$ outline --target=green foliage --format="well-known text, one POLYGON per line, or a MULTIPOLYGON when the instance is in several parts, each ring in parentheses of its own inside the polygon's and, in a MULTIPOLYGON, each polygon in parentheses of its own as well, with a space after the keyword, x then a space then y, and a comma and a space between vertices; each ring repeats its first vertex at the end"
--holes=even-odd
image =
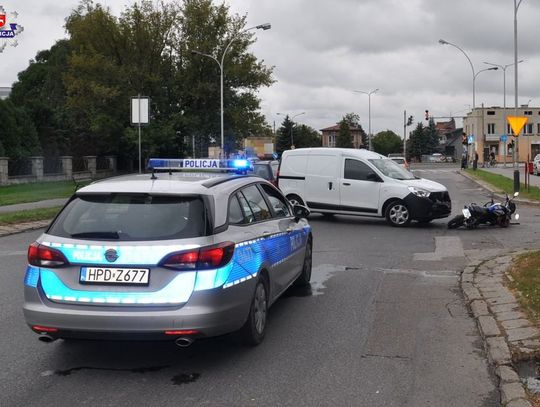
POLYGON ((8 205, 40 201, 40 200, 60 198, 68 198, 73 194, 76 186, 73 181, 61 181, 57 182, 45 182, 22 184, 4 186, 0 187, 0 205, 8 205))
POLYGON ((319 132, 309 126, 302 124, 294 127, 293 131, 294 135, 294 140, 295 148, 321 147, 322 141, 319 132))
MULTIPOLYGON (((245 17, 232 15, 226 4, 214 5, 211 0, 186 0, 169 3, 143 0, 126 7, 120 16, 113 15, 108 8, 89 0, 83 0, 66 20, 68 39, 59 41, 48 50, 39 52, 28 68, 19 74, 19 81, 14 85, 11 99, 29 115, 36 128, 40 144, 46 155, 92 155, 115 154, 129 158, 137 156, 137 132, 130 123, 130 98, 139 94, 151 97, 151 124, 143 129, 143 155, 183 155, 191 150, 191 136, 195 134, 197 150, 204 154, 211 139, 220 140, 220 68, 211 58, 191 54, 192 49, 220 59, 227 48, 224 63, 225 142, 232 149, 245 137, 268 130, 260 111, 259 88, 273 83, 272 71, 247 50, 256 41, 253 31, 245 32, 245 17)), ((6 154, 14 152, 20 156, 27 154, 26 150, 14 147, 16 143, 0 137, 6 154)))
POLYGON ((351 132, 350 127, 354 125, 351 121, 351 114, 345 115, 339 123, 339 129, 338 134, 336 140, 336 147, 343 148, 353 148, 353 138, 351 132))
POLYGON ((57 207, 49 208, 44 208, 28 210, 13 212, 4 213, 0 214, 0 226, 12 224, 17 224, 25 222, 37 221, 42 220, 52 220, 58 213, 62 209, 61 205, 57 207))
POLYGON ((281 155, 285 150, 289 150, 291 147, 291 132, 293 129, 294 123, 290 119, 288 115, 287 115, 282 123, 280 128, 276 131, 276 152, 281 155))
POLYGON ((39 154, 41 150, 37 136, 37 133, 33 123, 24 109, 17 107, 9 100, 0 100, 0 121, 1 125, 0 140, 1 149, 5 155, 11 158, 20 158, 39 154))
POLYGON ((402 147, 403 145, 402 140, 397 134, 390 130, 386 130, 378 133, 373 137, 372 142, 373 150, 378 153, 386 156, 391 153, 398 153, 402 151, 402 147))
POLYGON ((416 129, 410 133, 409 139, 407 143, 407 159, 413 157, 420 161, 422 155, 431 154, 434 152, 439 143, 439 139, 435 124, 431 118, 427 127, 424 127, 421 121, 417 125, 416 129))

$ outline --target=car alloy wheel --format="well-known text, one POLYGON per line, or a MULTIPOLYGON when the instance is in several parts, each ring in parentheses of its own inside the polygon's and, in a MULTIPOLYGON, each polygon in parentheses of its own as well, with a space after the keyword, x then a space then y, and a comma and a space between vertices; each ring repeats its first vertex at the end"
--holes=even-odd
POLYGON ((387 218, 392 225, 397 226, 403 226, 407 225, 410 221, 410 215, 408 207, 401 203, 397 202, 392 204, 388 209, 387 218))

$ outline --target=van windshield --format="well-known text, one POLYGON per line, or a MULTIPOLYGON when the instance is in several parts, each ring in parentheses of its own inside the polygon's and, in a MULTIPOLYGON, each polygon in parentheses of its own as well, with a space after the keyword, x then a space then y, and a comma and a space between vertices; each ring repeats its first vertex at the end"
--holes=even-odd
POLYGON ((370 159, 369 161, 380 171, 386 176, 396 179, 401 180, 411 180, 416 178, 412 173, 406 170, 394 161, 390 159, 385 158, 383 159, 370 159))

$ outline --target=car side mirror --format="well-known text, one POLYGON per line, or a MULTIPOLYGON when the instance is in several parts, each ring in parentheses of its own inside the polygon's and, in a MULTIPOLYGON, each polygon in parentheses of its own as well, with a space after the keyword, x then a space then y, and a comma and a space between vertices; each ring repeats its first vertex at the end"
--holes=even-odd
POLYGON ((382 181, 378 175, 373 172, 371 172, 367 174, 366 179, 367 180, 369 181, 380 182, 382 181))
POLYGON ((310 212, 308 208, 302 205, 293 205, 293 212, 295 219, 296 222, 303 218, 307 218, 310 214, 310 212))

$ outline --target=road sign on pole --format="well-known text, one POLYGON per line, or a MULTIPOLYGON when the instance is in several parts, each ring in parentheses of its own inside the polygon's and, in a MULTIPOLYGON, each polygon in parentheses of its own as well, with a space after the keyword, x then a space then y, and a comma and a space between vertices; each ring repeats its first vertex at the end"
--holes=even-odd
POLYGON ((149 125, 149 97, 139 95, 131 98, 131 123, 138 125, 138 145, 139 155, 138 159, 139 163, 139 173, 143 172, 142 171, 141 166, 141 125, 149 125))
POLYGON ((500 138, 501 142, 506 143, 508 139, 507 135, 502 135, 500 138))
POLYGON ((522 116, 509 116, 508 115, 507 120, 511 127, 515 136, 517 137, 527 122, 529 118, 522 116))

